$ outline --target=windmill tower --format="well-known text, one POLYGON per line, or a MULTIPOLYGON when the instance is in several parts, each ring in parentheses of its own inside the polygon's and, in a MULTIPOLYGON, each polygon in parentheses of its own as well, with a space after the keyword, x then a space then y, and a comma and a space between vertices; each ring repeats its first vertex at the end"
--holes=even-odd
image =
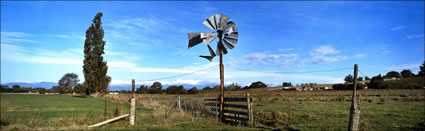
POLYGON ((199 56, 207 59, 211 62, 217 54, 220 58, 220 93, 221 91, 220 100, 220 118, 223 118, 223 113, 224 91, 224 72, 223 59, 223 55, 228 53, 226 47, 229 49, 233 49, 235 44, 237 44, 238 36, 237 28, 235 22, 229 21, 229 17, 225 16, 221 14, 217 14, 211 16, 202 23, 213 31, 210 33, 203 32, 195 33, 188 33, 189 43, 188 48, 195 46, 202 42, 206 44, 210 53, 210 56, 199 56), (209 44, 216 39, 218 37, 217 45, 215 53, 209 44))

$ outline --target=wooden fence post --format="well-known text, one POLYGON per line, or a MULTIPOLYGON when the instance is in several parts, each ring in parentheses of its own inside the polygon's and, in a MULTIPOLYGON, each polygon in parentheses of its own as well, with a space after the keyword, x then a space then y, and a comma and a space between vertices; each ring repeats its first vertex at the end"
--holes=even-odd
POLYGON ((355 131, 359 130, 359 120, 360 114, 359 99, 356 94, 357 78, 358 69, 358 65, 356 63, 354 66, 354 84, 352 98, 352 102, 350 110, 350 114, 348 130, 351 131, 355 131))
POLYGON ((288 103, 288 127, 290 127, 290 116, 291 112, 290 114, 291 107, 290 106, 291 102, 289 98, 288 103))
POLYGON ((177 98, 177 105, 178 109, 181 109, 181 100, 179 95, 177 98))
POLYGON ((253 118, 252 105, 251 100, 249 96, 249 93, 247 93, 246 96, 247 101, 248 113, 248 124, 251 125, 253 124, 253 118))
POLYGON ((135 93, 134 95, 135 91, 135 81, 133 78, 132 83, 132 90, 130 102, 130 115, 129 122, 130 120, 130 125, 134 126, 135 122, 135 104, 136 106, 135 93))
POLYGON ((191 100, 191 109, 192 119, 192 123, 194 120, 194 109, 195 111, 193 104, 193 97, 191 100))
POLYGON ((220 120, 224 120, 223 119, 224 112, 223 114, 224 106, 224 72, 223 57, 222 53, 220 53, 219 57, 220 55, 220 93, 221 91, 220 98, 220 120))

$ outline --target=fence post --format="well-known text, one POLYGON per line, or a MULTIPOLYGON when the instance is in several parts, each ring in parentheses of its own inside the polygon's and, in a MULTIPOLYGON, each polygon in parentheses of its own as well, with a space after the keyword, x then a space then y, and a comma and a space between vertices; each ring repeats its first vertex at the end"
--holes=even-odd
POLYGON ((195 111, 193 104, 193 97, 191 100, 191 107, 192 113, 191 111, 192 115, 192 123, 194 120, 194 109, 195 111))
POLYGON ((177 98, 177 105, 178 109, 181 109, 181 101, 179 100, 181 100, 179 95, 177 98))
POLYGON ((350 114, 348 130, 350 131, 354 131, 359 130, 359 120, 360 114, 359 99, 356 94, 357 78, 358 69, 358 65, 356 63, 354 66, 354 84, 352 98, 352 102, 350 110, 350 114))
POLYGON ((291 107, 290 106, 291 102, 289 98, 288 100, 288 127, 290 127, 290 115, 291 113, 290 114, 291 107))
POLYGON ((252 125, 253 123, 253 116, 252 109, 252 105, 251 101, 249 97, 249 93, 246 94, 247 103, 248 107, 247 105, 248 109, 248 124, 252 125))
POLYGON ((130 102, 130 116, 129 121, 130 119, 130 125, 132 125, 132 127, 135 123, 135 104, 136 106, 135 93, 134 95, 135 91, 135 81, 133 78, 132 83, 132 90, 130 102))

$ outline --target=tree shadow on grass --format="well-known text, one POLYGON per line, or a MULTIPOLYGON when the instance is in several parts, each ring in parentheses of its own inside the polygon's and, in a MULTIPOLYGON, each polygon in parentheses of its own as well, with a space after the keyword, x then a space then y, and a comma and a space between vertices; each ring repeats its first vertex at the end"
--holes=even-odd
POLYGON ((8 126, 10 123, 6 121, 2 120, 0 120, 0 126, 8 126))
POLYGON ((86 95, 76 95, 71 97, 84 98, 88 98, 88 96, 86 95))

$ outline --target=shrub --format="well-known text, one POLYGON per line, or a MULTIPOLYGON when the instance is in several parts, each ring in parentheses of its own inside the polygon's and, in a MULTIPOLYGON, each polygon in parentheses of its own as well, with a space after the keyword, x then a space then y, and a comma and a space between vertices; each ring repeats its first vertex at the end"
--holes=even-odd
POLYGON ((197 88, 195 87, 192 88, 187 91, 188 94, 197 94, 198 92, 197 88))
POLYGON ((370 88, 379 89, 420 89, 424 87, 425 87, 425 77, 416 77, 412 78, 406 78, 398 80, 385 81, 381 81, 377 80, 373 81, 374 80, 372 77, 372 80, 370 84, 369 85, 370 88))
POLYGON ((263 88, 267 87, 267 85, 260 81, 256 81, 258 82, 253 82, 248 88, 248 89, 255 88, 263 88))
MULTIPOLYGON (((354 86, 354 84, 336 84, 332 86, 334 88, 332 89, 339 90, 352 90, 354 86)), ((366 84, 360 83, 358 83, 356 89, 357 87, 357 90, 361 89, 365 89, 366 88, 366 84)))

